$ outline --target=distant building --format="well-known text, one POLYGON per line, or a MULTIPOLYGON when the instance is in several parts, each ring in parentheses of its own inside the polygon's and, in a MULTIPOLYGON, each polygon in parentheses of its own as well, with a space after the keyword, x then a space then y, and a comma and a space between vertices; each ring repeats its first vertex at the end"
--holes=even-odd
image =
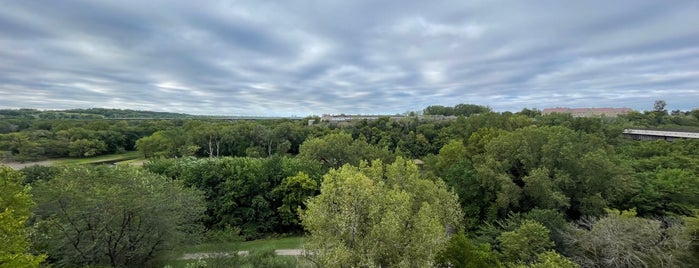
POLYGON ((542 111, 542 115, 547 115, 553 113, 565 113, 570 114, 574 117, 600 117, 604 116, 609 117, 616 117, 620 115, 626 114, 634 110, 627 108, 566 108, 559 107, 555 108, 547 108, 542 111))
POLYGON ((323 114, 322 118, 321 116, 321 121, 326 122, 341 122, 355 120, 364 120, 362 119, 371 120, 376 120, 382 117, 388 117, 392 119, 400 119, 405 117, 403 116, 398 116, 376 115, 337 115, 323 114))

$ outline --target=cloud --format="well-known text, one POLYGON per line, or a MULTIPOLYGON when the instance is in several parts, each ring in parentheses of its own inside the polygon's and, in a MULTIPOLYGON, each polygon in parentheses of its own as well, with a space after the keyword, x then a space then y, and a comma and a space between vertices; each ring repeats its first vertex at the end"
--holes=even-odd
POLYGON ((499 110, 517 111, 525 107, 571 106, 578 107, 626 106, 637 109, 650 109, 654 99, 665 99, 670 109, 693 109, 699 96, 699 30, 696 26, 699 4, 692 1, 675 1, 671 4, 652 1, 540 1, 535 3, 516 1, 447 1, 440 3, 393 1, 288 1, 270 2, 248 1, 197 1, 193 2, 141 1, 100 2, 72 0, 68 1, 22 1, 5 4, 0 14, 0 107, 11 108, 25 107, 47 109, 107 107, 208 114, 248 115, 303 115, 329 113, 392 114, 421 109, 429 105, 480 104, 499 110))

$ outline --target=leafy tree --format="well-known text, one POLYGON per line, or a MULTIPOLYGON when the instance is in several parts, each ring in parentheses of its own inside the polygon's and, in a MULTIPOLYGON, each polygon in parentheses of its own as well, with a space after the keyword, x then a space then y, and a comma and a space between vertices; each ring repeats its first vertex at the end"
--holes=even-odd
POLYGON ((458 226, 461 216, 456 195, 447 191, 442 181, 421 179, 416 166, 411 162, 399 157, 393 164, 385 166, 378 160, 369 165, 364 162, 358 167, 346 165, 325 175, 321 187, 321 194, 307 201, 307 209, 301 214, 302 224, 311 235, 305 246, 312 254, 308 257, 323 267, 356 267, 360 266, 381 267, 403 266, 422 267, 428 266, 447 241, 447 232, 458 226))
POLYGON ((34 241, 36 248, 48 254, 51 262, 60 267, 71 267, 88 265, 120 267, 142 267, 163 251, 191 238, 198 230, 196 222, 202 216, 203 204, 201 193, 193 189, 183 187, 179 182, 170 180, 161 176, 134 168, 96 166, 94 167, 69 167, 54 179, 37 183, 33 191, 38 204, 35 211, 38 233, 34 241))
POLYGON ((317 181, 313 180, 306 174, 300 171, 297 175, 283 179, 280 185, 274 189, 273 194, 277 196, 277 198, 282 199, 282 205, 277 209, 280 215, 283 224, 287 225, 296 226, 300 223, 298 216, 298 211, 305 208, 304 201, 308 198, 314 196, 319 189, 317 181))
POLYGON ((0 165, 0 242, 0 267, 39 267, 39 265, 47 257, 43 255, 34 255, 28 252, 30 244, 28 238, 29 232, 26 223, 30 215, 30 209, 34 205, 28 187, 23 187, 21 183, 22 178, 21 173, 15 171, 9 167, 0 165))
POLYGON ((660 221, 635 217, 635 212, 620 214, 617 210, 598 220, 592 219, 585 219, 579 223, 580 227, 574 226, 566 233, 567 255, 584 267, 682 267, 681 260, 677 257, 686 254, 690 244, 690 239, 684 235, 684 227, 680 224, 674 224, 667 225, 660 221))
POLYGON ((656 100, 654 103, 653 107, 653 111, 659 113, 667 113, 667 110, 665 109, 666 105, 666 102, 663 100, 656 100))
POLYGON ((518 263, 531 263, 535 261, 538 254, 543 253, 547 250, 552 248, 554 244, 549 237, 549 230, 544 226, 537 222, 529 220, 526 220, 520 227, 513 231, 502 233, 498 239, 500 243, 504 260, 509 262, 518 263))
POLYGON ((25 185, 29 184, 30 185, 42 180, 49 180, 60 174, 61 170, 60 168, 54 166, 32 165, 21 169, 21 171, 24 176, 22 183, 25 185))
POLYGON ((295 215, 286 213, 293 213, 297 208, 297 202, 303 202, 303 196, 311 192, 310 182, 305 179, 295 180, 287 179, 302 172, 315 182, 319 181, 323 169, 319 163, 296 158, 275 156, 267 158, 225 157, 197 159, 191 157, 175 159, 155 159, 145 164, 143 168, 182 182, 187 186, 195 187, 204 192, 206 199, 206 217, 203 221, 207 228, 218 230, 228 227, 240 228, 244 237, 248 239, 258 238, 264 233, 299 231, 299 226, 294 223, 295 215), (290 194, 288 200, 284 200, 285 194, 290 194), (286 204, 290 211, 281 208, 286 204))
POLYGON ((690 111, 690 114, 697 120, 699 120, 699 109, 694 109, 690 111))
POLYGON ((577 133, 564 127, 525 127, 497 137, 486 145, 486 151, 482 160, 475 168, 485 189, 489 189, 489 198, 491 203, 489 215, 492 220, 497 215, 504 216, 509 211, 528 211, 534 208, 545 208, 560 209, 571 219, 576 219, 583 215, 600 215, 604 213, 603 209, 610 204, 615 204, 632 193, 636 183, 629 177, 630 170, 608 150, 603 140, 594 135, 577 133))
POLYGON ((107 147, 103 141, 97 140, 80 139, 69 143, 69 147, 68 145, 69 155, 75 157, 90 157, 98 155, 106 151, 107 147))
POLYGON ((631 199, 631 202, 641 215, 646 215, 665 216, 670 213, 682 215, 694 215, 692 209, 699 206, 699 176, 686 170, 678 169, 660 169, 653 172, 647 172, 639 174, 641 185, 641 191, 631 199))
POLYGON ((319 161, 328 168, 338 168, 345 164, 358 165, 361 160, 368 160, 375 159, 390 160, 390 153, 370 145, 365 141, 361 139, 354 140, 350 134, 344 133, 336 133, 317 138, 311 138, 305 141, 300 147, 299 157, 303 159, 319 161))
POLYGON ((540 253, 536 256, 537 261, 528 265, 515 266, 518 268, 576 268, 581 267, 571 260, 561 255, 554 251, 550 250, 542 253, 540 253))
POLYGON ((496 252, 492 251, 489 244, 477 244, 468 238, 462 233, 458 233, 450 238, 443 250, 439 252, 435 259, 436 265, 438 267, 453 267, 470 268, 493 267, 503 267, 497 257, 496 252))

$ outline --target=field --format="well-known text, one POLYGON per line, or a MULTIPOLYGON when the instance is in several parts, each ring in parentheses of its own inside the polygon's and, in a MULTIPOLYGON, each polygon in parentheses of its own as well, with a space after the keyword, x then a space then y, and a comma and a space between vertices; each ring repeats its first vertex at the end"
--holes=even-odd
POLYGON ((204 261, 208 267, 249 267, 255 267, 251 262, 257 263, 260 266, 260 262, 277 267, 305 267, 309 265, 305 259, 301 256, 272 256, 271 251, 283 249, 301 249, 305 238, 298 236, 291 236, 293 237, 272 238, 241 242, 228 242, 206 243, 194 245, 186 245, 174 250, 167 254, 166 260, 162 260, 162 266, 169 266, 175 268, 192 266, 198 263, 201 266, 204 261), (206 257, 206 253, 227 253, 229 257, 210 258, 206 257), (235 253, 243 251, 247 252, 248 256, 237 256, 235 253), (192 256, 200 256, 200 260, 192 256), (189 258, 183 261, 183 257, 189 258))
POLYGON ((59 158, 33 162, 12 162, 2 163, 16 169, 21 169, 28 166, 36 165, 53 166, 70 165, 93 164, 118 164, 141 165, 145 160, 139 152, 135 151, 131 151, 123 153, 103 155, 99 156, 83 158, 76 158, 72 157, 68 158, 59 158))

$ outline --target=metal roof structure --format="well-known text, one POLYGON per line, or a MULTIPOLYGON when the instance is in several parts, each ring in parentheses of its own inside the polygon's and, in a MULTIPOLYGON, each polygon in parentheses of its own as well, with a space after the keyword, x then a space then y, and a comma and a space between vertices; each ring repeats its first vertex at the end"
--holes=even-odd
POLYGON ((665 137, 680 138, 684 138, 699 139, 699 133, 693 132, 685 132, 663 131, 647 130, 631 129, 624 129, 623 133, 630 135, 639 135, 650 136, 665 137))

